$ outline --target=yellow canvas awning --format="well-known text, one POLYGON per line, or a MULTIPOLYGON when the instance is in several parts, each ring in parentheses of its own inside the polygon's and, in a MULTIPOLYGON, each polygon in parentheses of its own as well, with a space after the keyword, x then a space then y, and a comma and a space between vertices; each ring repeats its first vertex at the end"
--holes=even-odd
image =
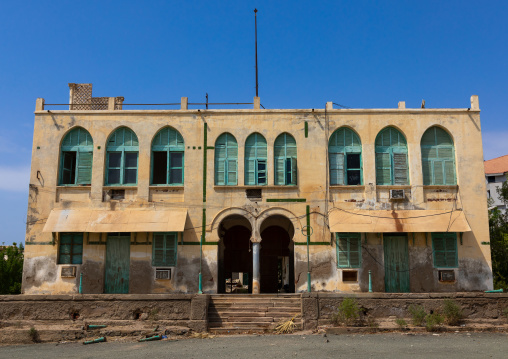
POLYGON ((187 209, 157 210, 117 210, 113 211, 107 210, 73 209, 71 210, 52 210, 44 227, 43 232, 93 232, 101 233, 108 232, 183 232, 185 225, 187 214, 187 209))
POLYGON ((463 211, 429 210, 344 210, 336 208, 329 214, 330 232, 380 233, 393 232, 467 232, 471 230, 463 211))

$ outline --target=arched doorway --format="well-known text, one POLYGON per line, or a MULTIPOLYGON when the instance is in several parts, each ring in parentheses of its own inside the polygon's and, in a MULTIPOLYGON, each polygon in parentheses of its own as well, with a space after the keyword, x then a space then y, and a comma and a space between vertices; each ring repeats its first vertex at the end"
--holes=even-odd
POLYGON ((260 293, 295 293, 294 274, 294 244, 292 240, 294 233, 294 227, 290 220, 284 216, 280 215, 273 215, 264 220, 261 227, 260 270, 260 293))
POLYGON ((252 249, 250 240, 252 231, 250 223, 245 217, 238 215, 232 215, 227 217, 220 223, 219 228, 218 263, 218 293, 252 293, 252 249))

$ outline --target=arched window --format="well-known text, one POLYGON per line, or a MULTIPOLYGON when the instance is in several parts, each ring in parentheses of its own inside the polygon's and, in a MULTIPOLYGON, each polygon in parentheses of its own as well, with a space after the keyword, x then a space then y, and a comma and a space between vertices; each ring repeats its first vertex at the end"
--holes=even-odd
POLYGON ((274 145, 274 149, 275 181, 274 180, 275 185, 297 185, 297 149, 296 142, 293 136, 287 133, 283 133, 276 138, 274 145))
POLYGON ((77 127, 69 132, 64 138, 61 145, 61 157, 59 183, 61 185, 91 185, 93 154, 93 141, 88 131, 80 127, 77 127))
POLYGON ((238 145, 234 136, 229 133, 222 133, 215 142, 215 185, 237 185, 238 151, 238 145))
POLYGON ((166 127, 159 131, 155 136, 152 142, 152 179, 151 183, 154 185, 183 185, 184 181, 184 140, 180 133, 176 130, 170 127, 166 127))
POLYGON ((267 143, 265 138, 260 133, 252 133, 247 139, 245 145, 245 185, 266 185, 267 183, 266 169, 267 165, 267 143))
POLYGON ((375 143, 376 165, 376 181, 378 185, 409 185, 407 150, 407 141, 401 132, 392 127, 387 127, 380 132, 377 137, 375 143))
POLYGON ((362 149, 360 138, 355 132, 348 128, 339 128, 330 137, 328 150, 329 154, 330 182, 331 185, 362 185, 362 161, 361 157, 362 149))
POLYGON ((427 129, 422 137, 421 144, 423 179, 423 185, 456 185, 455 164, 454 147, 452 138, 446 131, 436 126, 427 129))
POLYGON ((121 127, 111 134, 107 142, 106 175, 106 185, 133 185, 137 184, 138 158, 138 153, 139 149, 137 136, 133 131, 126 127, 121 127))

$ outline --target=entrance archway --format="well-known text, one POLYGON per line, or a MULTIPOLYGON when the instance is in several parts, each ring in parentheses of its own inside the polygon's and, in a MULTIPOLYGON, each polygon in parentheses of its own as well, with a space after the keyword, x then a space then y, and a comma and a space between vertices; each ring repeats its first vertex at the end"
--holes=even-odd
POLYGON ((292 240, 294 233, 294 227, 290 220, 284 216, 280 215, 273 215, 264 220, 261 227, 260 270, 260 293, 295 293, 294 274, 294 244, 292 240))
POLYGON ((219 228, 218 263, 218 293, 252 293, 252 251, 250 238, 252 231, 250 223, 246 218, 240 215, 232 215, 227 217, 220 223, 219 228))

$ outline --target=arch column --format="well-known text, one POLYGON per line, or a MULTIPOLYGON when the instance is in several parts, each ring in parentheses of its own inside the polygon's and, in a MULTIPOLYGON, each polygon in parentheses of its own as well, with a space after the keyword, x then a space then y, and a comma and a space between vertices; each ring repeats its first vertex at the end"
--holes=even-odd
POLYGON ((253 259, 252 257, 253 263, 253 273, 252 290, 252 294, 259 294, 260 292, 260 243, 255 241, 251 240, 252 244, 252 251, 253 259))

